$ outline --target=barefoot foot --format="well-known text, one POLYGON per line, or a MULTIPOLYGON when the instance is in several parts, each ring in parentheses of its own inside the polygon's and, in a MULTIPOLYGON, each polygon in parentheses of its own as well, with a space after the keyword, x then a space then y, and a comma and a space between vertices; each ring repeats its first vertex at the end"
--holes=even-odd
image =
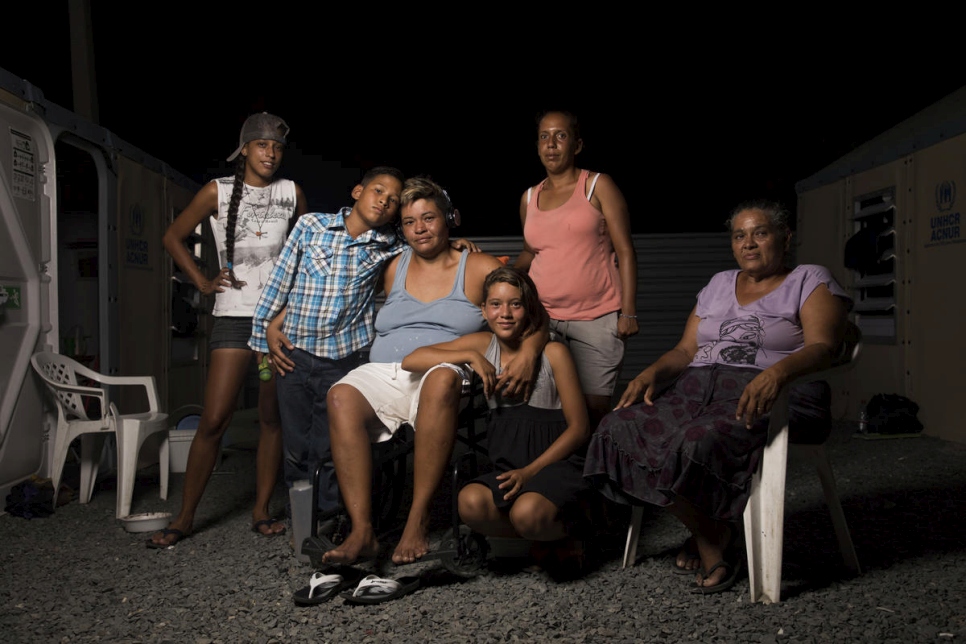
POLYGON ((334 563, 350 565, 361 559, 373 558, 378 554, 379 544, 372 532, 354 531, 339 546, 323 554, 322 561, 326 563, 334 563))
POLYGON ((392 563, 397 564, 406 564, 415 562, 429 552, 428 521, 417 521, 409 520, 392 556, 392 563))

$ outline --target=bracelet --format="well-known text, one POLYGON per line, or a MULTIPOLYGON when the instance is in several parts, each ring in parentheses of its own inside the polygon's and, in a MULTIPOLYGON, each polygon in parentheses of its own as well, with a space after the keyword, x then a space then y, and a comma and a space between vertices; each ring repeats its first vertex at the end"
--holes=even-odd
POLYGON ((622 313, 619 313, 619 317, 622 317, 636 320, 639 317, 636 315, 626 315, 622 313))

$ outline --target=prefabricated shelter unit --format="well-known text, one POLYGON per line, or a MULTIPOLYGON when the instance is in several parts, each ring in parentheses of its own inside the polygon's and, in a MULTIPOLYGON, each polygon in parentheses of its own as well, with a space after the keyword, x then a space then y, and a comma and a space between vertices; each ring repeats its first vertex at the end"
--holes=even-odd
MULTIPOLYGON (((85 119, 44 99, 40 90, 0 68, 0 284, 5 301, 0 307, 0 393, 0 492, 35 474, 47 476, 49 450, 55 425, 45 419, 44 390, 28 359, 37 350, 52 350, 69 355, 97 371, 112 375, 151 375, 156 379, 163 411, 201 403, 207 355, 200 298, 190 287, 180 284, 160 240, 169 222, 188 204, 198 187, 193 181, 85 119)), ((135 410, 146 401, 119 398, 119 408, 135 410)), ((210 252, 200 236, 194 248, 200 257, 210 252)))
POLYGON ((878 393, 903 395, 917 403, 924 433, 966 444, 966 428, 961 401, 966 355, 966 335, 962 332, 966 311, 966 240, 961 212, 966 198, 966 86, 864 144, 797 185, 799 261, 828 265, 855 299, 854 317, 865 338, 864 353, 850 376, 852 417, 858 417, 860 404, 878 393))

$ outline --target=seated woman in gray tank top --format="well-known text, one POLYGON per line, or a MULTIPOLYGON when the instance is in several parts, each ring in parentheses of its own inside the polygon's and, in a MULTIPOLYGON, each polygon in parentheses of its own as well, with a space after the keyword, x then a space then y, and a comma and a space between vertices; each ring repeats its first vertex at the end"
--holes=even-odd
MULTIPOLYGON (((384 278, 387 297, 375 320, 376 337, 370 351, 370 363, 353 370, 330 389, 327 397, 333 461, 352 529, 344 542, 323 556, 323 561, 346 564, 378 554, 378 544, 371 520, 371 442, 387 441, 402 424, 409 423, 415 429, 414 494, 407 522, 391 560, 397 564, 414 562, 428 552, 429 507, 452 453, 460 399, 472 373, 468 365, 442 364, 422 374, 401 369, 402 359, 418 347, 449 341, 485 328, 481 310, 485 277, 502 263, 489 254, 455 250, 450 244, 449 229, 458 224, 458 215, 444 189, 429 179, 417 177, 405 182, 401 198, 401 229, 409 247, 387 265, 384 278)), ((528 390, 534 379, 539 358, 547 339, 546 334, 534 334, 497 385, 516 391, 528 390)))

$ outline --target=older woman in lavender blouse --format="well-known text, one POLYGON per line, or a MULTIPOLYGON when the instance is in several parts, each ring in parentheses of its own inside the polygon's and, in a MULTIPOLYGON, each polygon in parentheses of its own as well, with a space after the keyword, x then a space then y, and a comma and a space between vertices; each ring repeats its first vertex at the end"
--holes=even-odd
MULTIPOLYGON (((584 473, 603 494, 614 501, 639 505, 647 503, 667 508, 691 533, 674 560, 673 571, 694 576, 694 593, 725 591, 733 585, 741 562, 737 525, 749 497, 752 475, 757 469, 766 440, 768 415, 783 385, 802 375, 828 367, 841 346, 851 301, 826 268, 815 265, 786 266, 791 237, 787 212, 774 202, 747 202, 734 210, 728 222, 733 253, 739 268, 716 274, 698 295, 680 342, 630 382, 614 410, 605 417, 591 439, 584 473)), ((829 430, 829 390, 826 383, 809 383, 793 390, 790 403, 791 431, 799 438, 823 441, 829 430)))

